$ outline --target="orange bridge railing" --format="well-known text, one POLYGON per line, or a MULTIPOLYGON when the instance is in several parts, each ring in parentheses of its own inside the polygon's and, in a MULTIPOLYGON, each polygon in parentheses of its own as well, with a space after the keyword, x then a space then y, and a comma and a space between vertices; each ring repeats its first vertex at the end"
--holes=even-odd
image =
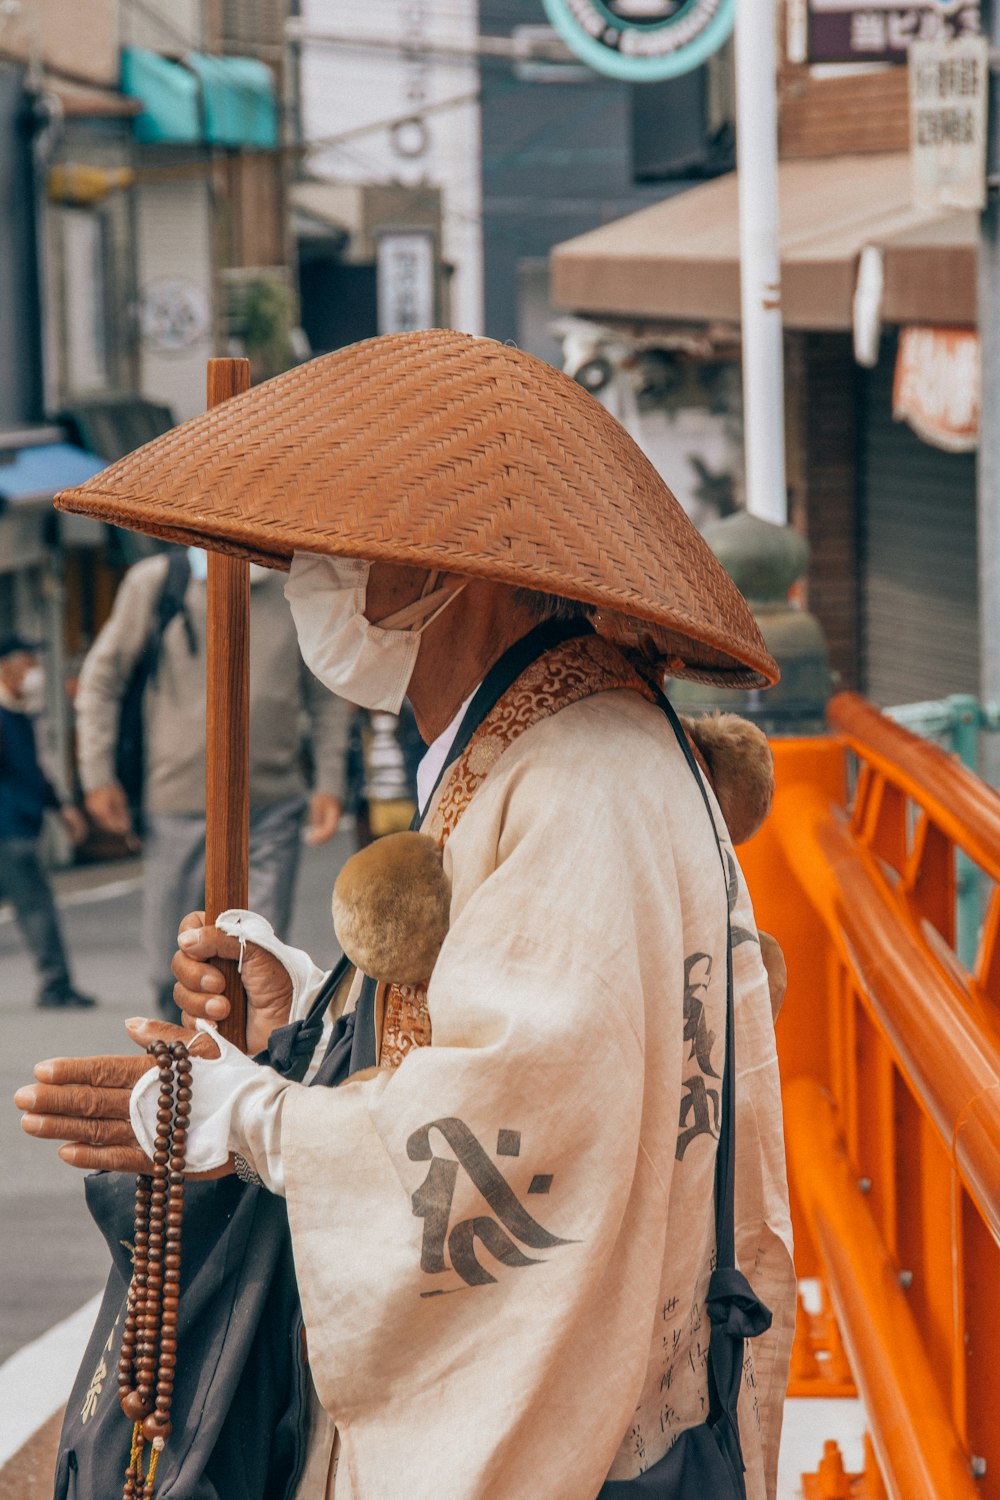
POLYGON ((1000 1500, 1000 797, 955 759, 898 726, 857 696, 843 693, 829 705, 830 739, 775 740, 777 791, 772 818, 741 854, 761 926, 773 932, 785 950, 791 982, 777 1032, 784 1088, 787 1149, 800 1276, 818 1275, 829 1297, 854 1379, 867 1409, 883 1481, 894 1500, 1000 1500), (981 939, 971 971, 955 954, 957 850, 979 867, 984 895, 981 939))

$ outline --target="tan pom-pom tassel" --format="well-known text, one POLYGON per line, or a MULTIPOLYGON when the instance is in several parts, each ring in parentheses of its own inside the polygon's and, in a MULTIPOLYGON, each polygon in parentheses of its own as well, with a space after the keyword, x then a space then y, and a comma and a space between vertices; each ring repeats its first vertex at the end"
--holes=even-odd
POLYGON ((734 844, 744 843, 757 832, 769 813, 774 791, 773 757, 766 735, 755 725, 738 715, 717 713, 698 718, 682 717, 683 727, 705 763, 711 783, 734 844))
POLYGON ((362 972, 380 981, 412 985, 429 979, 449 926, 450 892, 437 842, 422 833, 404 832, 383 837, 347 860, 335 883, 332 906, 334 929, 345 954, 362 972))

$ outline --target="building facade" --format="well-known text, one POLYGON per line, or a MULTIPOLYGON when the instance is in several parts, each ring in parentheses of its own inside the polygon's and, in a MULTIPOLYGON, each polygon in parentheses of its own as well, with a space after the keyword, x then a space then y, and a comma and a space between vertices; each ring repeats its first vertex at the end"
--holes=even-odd
POLYGON ((50 498, 174 423, 204 409, 205 359, 214 354, 246 352, 259 379, 295 361, 297 310, 288 229, 288 182, 295 160, 285 125, 285 0, 248 5, 238 0, 96 0, 71 8, 55 0, 5 6, 0 17, 0 444, 0 630, 16 629, 45 643, 51 688, 47 730, 56 773, 69 790, 73 776, 70 702, 76 665, 110 610, 118 577, 143 546, 132 534, 55 512, 50 498))
MULTIPOLYGON (((778 77, 782 294, 785 339, 787 472, 789 517, 810 543, 811 559, 800 597, 822 622, 839 685, 862 690, 883 706, 978 691, 980 645, 977 592, 975 440, 912 426, 899 402, 901 361, 913 330, 950 339, 976 327, 978 227, 974 213, 917 208, 910 187, 907 69, 898 61, 830 69, 785 57, 778 77)), ((624 380, 634 388, 636 364, 655 356, 662 367, 661 390, 635 432, 672 485, 683 470, 677 450, 657 452, 655 434, 676 410, 693 361, 713 376, 707 402, 725 409, 733 434, 740 428, 738 218, 736 180, 725 176, 556 247, 552 259, 553 300, 578 319, 577 342, 589 331, 591 359, 610 354, 609 391, 624 380), (731 378, 721 384, 711 372, 728 360, 731 378)), ((716 486, 716 504, 741 503, 739 441, 730 448, 731 494, 716 486)), ((971 378, 964 366, 962 400, 971 378)))

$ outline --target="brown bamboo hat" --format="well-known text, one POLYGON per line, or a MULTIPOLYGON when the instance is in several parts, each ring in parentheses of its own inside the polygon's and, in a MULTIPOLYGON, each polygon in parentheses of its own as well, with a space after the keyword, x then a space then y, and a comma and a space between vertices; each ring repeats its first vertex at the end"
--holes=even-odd
POLYGON ((595 626, 606 636, 660 660, 666 673, 738 688, 766 686, 779 676, 745 601, 646 457, 614 418, 577 383, 544 362, 503 344, 445 329, 378 337, 305 363, 174 428, 56 499, 57 506, 170 540, 204 546, 284 569, 295 551, 335 554, 445 570, 575 599, 596 607, 595 626))

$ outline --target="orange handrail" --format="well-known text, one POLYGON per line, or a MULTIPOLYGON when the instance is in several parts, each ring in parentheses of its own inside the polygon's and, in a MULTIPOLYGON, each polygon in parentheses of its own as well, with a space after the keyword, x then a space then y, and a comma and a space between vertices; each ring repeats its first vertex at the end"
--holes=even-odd
POLYGON ((761 925, 776 934, 786 951, 791 983, 778 1031, 799 1271, 822 1276, 871 1420, 875 1450, 892 1500, 1000 1500, 1000 1359, 993 1353, 1000 1334, 1000 797, 951 756, 892 722, 857 696, 844 694, 829 706, 835 738, 775 741, 777 792, 772 819, 741 853, 761 925), (968 968, 955 953, 957 850, 970 857, 994 886, 985 910, 978 955, 968 968))
POLYGON ((876 1433, 884 1435, 882 1447, 891 1454, 892 1492, 909 1500, 981 1500, 965 1457, 937 1388, 928 1355, 893 1266, 859 1192, 838 1135, 833 1104, 813 1080, 799 1079, 785 1090, 784 1100, 790 1162, 805 1199, 806 1216, 820 1249, 832 1294, 841 1312, 842 1331, 861 1394, 876 1433), (817 1159, 825 1162, 824 1172, 812 1170, 817 1159))
POLYGON ((803 894, 819 908, 850 975, 889 1044, 920 1105, 929 1115, 995 1237, 1000 1242, 1000 1159, 1000 1045, 990 1017, 967 990, 964 994, 933 943, 887 878, 876 857, 857 845, 844 825, 831 820, 828 805, 807 787, 795 786, 778 799, 774 812, 775 830, 800 880, 803 894))
POLYGON ((828 704, 827 719, 843 744, 854 750, 866 765, 886 776, 892 783, 906 789, 929 812, 934 822, 994 880, 1000 881, 1000 797, 956 757, 894 722, 858 694, 846 692, 836 695, 828 704))

